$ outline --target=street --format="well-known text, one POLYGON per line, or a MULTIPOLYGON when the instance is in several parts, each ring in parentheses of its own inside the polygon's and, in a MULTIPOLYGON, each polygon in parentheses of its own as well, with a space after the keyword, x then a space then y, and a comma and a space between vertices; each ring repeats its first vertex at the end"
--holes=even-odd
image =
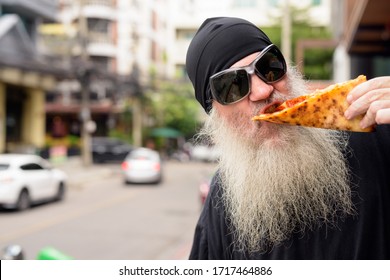
MULTIPOLYGON (((192 162, 182 163, 168 160, 164 165, 164 179, 160 185, 125 185, 121 176, 119 164, 111 164, 89 168, 90 175, 77 182, 70 180, 67 196, 64 201, 57 203, 50 203, 36 206, 24 212, 20 212, 4 210, 0 210, 0 250, 10 244, 17 244, 22 246, 26 259, 36 259, 38 253, 42 248, 50 246, 75 259, 96 260, 142 259, 147 260, 178 259, 186 259, 190 248, 196 222, 199 216, 201 208, 199 197, 199 183, 215 172, 215 164, 192 162)), ((69 170, 67 175, 76 177, 76 171, 69 170)), ((78 174, 88 174, 82 170, 77 170, 78 174)))

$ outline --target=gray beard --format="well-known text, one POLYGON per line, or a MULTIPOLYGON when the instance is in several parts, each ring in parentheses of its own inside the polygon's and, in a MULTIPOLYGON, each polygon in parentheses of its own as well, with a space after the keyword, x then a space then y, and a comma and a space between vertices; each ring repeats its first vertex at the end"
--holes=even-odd
MULTIPOLYGON (((220 201, 226 209, 234 239, 236 248, 251 251, 265 251, 279 244, 290 237, 292 233, 310 230, 323 224, 333 225, 337 219, 353 213, 348 175, 349 174, 342 151, 346 146, 346 138, 343 133, 327 130, 283 125, 263 124, 253 125, 250 117, 234 113, 226 119, 219 116, 217 111, 213 109, 200 135, 209 138, 221 154, 219 164, 223 194, 220 201)), ((293 93, 295 84, 303 85, 296 75, 289 73, 290 86, 293 93)), ((254 110, 254 115, 264 103, 254 110)), ((303 94, 299 85, 299 93, 303 94)), ((278 93, 273 94, 280 97, 278 93)))

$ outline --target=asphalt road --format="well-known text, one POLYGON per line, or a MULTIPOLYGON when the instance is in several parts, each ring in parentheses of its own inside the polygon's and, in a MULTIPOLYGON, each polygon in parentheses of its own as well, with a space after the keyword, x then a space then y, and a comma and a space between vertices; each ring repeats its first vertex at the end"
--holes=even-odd
MULTIPOLYGON (((63 202, 42 204, 23 212, 0 210, 0 249, 10 244, 17 244, 22 246, 26 259, 36 259, 39 252, 44 248, 51 247, 75 259, 88 260, 145 260, 186 259, 191 245, 194 230, 201 208, 198 189, 199 183, 210 175, 216 169, 214 164, 194 162, 183 163, 175 162, 166 162, 164 168, 164 181, 159 185, 124 185, 118 164, 112 164, 89 168, 90 177, 85 177, 82 182, 71 182, 66 198, 63 202), (103 177, 103 167, 105 172, 103 177)), ((81 173, 87 173, 77 170, 81 173)))

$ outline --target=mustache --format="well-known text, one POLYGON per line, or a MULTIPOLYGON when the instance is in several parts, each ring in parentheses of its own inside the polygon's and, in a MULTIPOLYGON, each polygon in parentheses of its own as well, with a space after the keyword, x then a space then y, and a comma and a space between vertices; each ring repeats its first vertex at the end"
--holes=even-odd
POLYGON ((277 102, 282 103, 294 97, 295 95, 291 93, 287 94, 284 94, 274 89, 267 99, 260 100, 253 103, 253 107, 251 109, 253 117, 254 115, 258 115, 263 109, 273 103, 277 102))
POLYGON ((290 66, 287 75, 287 92, 283 93, 274 88, 273 90, 267 99, 257 101, 253 104, 252 113, 255 115, 263 111, 264 107, 268 106, 273 103, 279 102, 282 103, 288 100, 299 96, 307 93, 307 85, 302 76, 296 68, 290 66))

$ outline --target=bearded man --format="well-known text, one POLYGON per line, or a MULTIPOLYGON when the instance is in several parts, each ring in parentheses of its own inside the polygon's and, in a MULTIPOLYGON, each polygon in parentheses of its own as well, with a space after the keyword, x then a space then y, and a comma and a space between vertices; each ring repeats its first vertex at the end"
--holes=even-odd
POLYGON ((390 146, 390 127, 386 124, 390 124, 390 77, 385 77, 369 80, 351 92, 348 99, 351 104, 345 115, 349 119, 366 112, 361 126, 378 124, 375 133, 349 133, 331 130, 274 124, 263 122, 254 122, 250 119, 274 102, 281 102, 306 93, 306 85, 299 73, 292 67, 288 67, 281 52, 259 28, 244 19, 223 17, 207 19, 201 26, 189 46, 186 63, 188 75, 194 86, 196 98, 209 116, 199 136, 213 142, 221 154, 217 171, 212 181, 209 194, 197 225, 190 259, 390 259, 390 146))

